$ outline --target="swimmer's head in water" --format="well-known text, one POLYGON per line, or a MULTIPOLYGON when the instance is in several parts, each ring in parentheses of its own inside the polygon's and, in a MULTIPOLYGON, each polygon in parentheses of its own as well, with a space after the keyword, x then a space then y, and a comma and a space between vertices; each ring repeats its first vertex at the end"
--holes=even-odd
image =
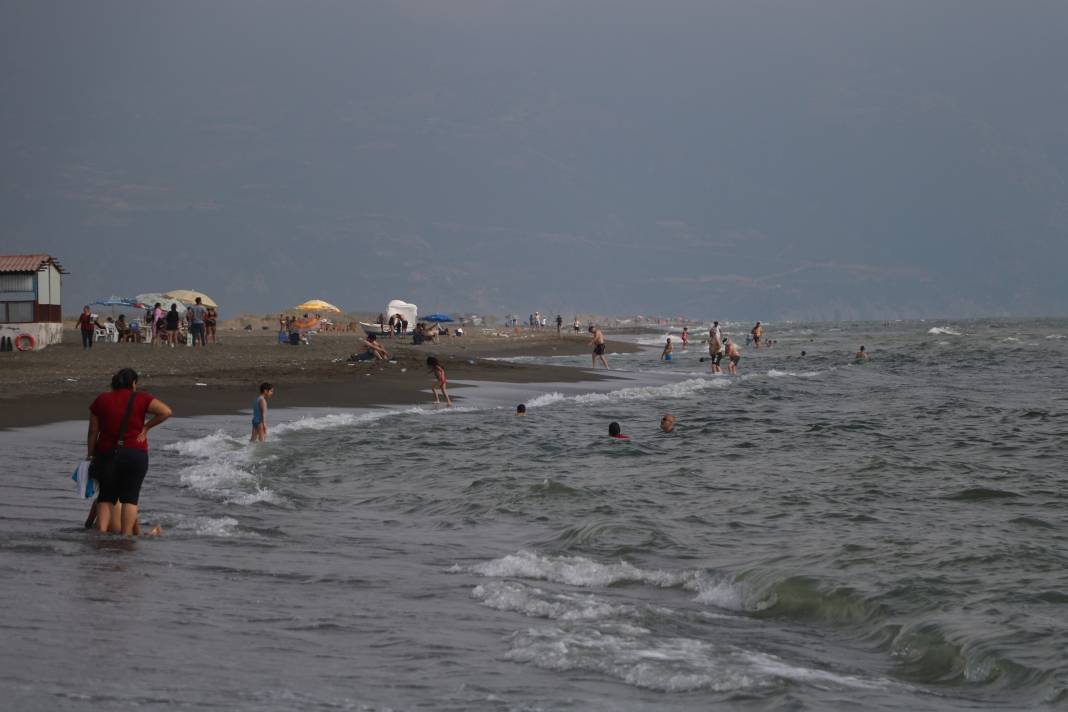
POLYGON ((516 415, 521 415, 519 416, 525 415, 526 411, 526 407, 525 404, 519 404, 516 408, 516 415))
POLYGON ((669 414, 665 414, 661 419, 660 424, 660 429, 664 432, 672 432, 675 424, 675 417, 669 414))
POLYGON ((614 421, 609 424, 609 436, 617 436, 621 434, 621 429, 619 423, 614 421))

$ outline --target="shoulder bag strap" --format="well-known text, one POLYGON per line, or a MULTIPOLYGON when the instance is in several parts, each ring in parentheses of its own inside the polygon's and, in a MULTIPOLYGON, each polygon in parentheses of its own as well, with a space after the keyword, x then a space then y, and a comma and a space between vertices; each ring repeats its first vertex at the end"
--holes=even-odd
POLYGON ((117 449, 124 447, 124 441, 130 417, 137 393, 137 392, 133 390, 129 399, 120 425, 119 436, 116 447, 117 449))

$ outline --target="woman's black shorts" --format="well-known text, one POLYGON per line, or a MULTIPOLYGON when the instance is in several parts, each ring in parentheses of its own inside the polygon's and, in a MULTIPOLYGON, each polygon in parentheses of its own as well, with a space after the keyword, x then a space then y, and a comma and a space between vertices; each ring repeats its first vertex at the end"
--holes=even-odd
POLYGON ((140 490, 148 469, 149 460, 147 450, 119 449, 114 454, 114 467, 104 466, 91 469, 91 475, 97 479, 99 487, 99 501, 113 504, 117 502, 138 504, 140 490))

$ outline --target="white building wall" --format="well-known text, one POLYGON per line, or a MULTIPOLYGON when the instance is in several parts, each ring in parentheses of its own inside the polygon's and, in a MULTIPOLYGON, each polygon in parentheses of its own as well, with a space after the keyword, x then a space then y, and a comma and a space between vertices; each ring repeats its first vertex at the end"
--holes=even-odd
POLYGON ((33 323, 11 324, 0 324, 0 336, 14 339, 23 334, 30 334, 36 342, 33 350, 40 350, 51 344, 58 344, 63 342, 63 323, 49 323, 35 322, 33 323))

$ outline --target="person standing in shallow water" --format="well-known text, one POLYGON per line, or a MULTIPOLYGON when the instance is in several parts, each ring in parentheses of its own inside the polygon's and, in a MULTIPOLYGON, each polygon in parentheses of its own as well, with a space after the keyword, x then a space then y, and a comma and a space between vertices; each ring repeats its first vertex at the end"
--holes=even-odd
POLYGON ((663 361, 671 361, 673 358, 673 346, 672 342, 671 337, 667 337, 666 342, 661 355, 660 359, 663 361))
POLYGON ((440 403, 438 392, 439 390, 449 408, 453 405, 450 397, 447 391, 447 379, 444 369, 436 357, 432 356, 428 356, 426 361, 427 365, 435 379, 432 389, 435 399, 435 403, 440 403))
POLYGON ((99 394, 90 407, 90 418, 87 439, 87 459, 92 460, 90 475, 99 483, 99 495, 95 506, 97 528, 100 533, 111 531, 131 535, 138 531, 139 494, 149 466, 147 432, 168 419, 173 413, 168 406, 151 395, 138 389, 138 375, 133 369, 125 368, 117 372, 111 382, 111 391, 99 394), (153 417, 145 423, 146 415, 153 417))
POLYGON ((260 383, 258 398, 253 402, 252 433, 250 442, 265 442, 267 438, 267 400, 274 395, 274 388, 272 384, 268 382, 260 383))
POLYGON ((592 338, 589 344, 593 347, 592 360, 592 365, 595 369, 598 359, 599 359, 607 370, 609 367, 605 355, 606 347, 604 334, 599 327, 591 325, 588 330, 592 334, 592 338))
POLYGON ((737 374, 737 365, 740 360, 741 353, 736 344, 731 341, 727 338, 725 338, 724 343, 728 360, 728 371, 729 375, 733 376, 737 374))
POLYGON ((761 322, 757 321, 751 332, 754 349, 760 349, 763 336, 763 328, 761 322))

